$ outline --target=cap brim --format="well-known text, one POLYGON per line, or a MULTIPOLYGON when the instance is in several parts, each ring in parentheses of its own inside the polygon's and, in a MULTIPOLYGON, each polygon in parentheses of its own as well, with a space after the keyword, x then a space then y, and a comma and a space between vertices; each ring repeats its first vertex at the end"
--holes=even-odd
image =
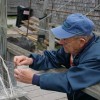
POLYGON ((56 38, 61 39, 69 38, 74 36, 76 34, 70 34, 72 33, 65 31, 66 30, 62 29, 62 26, 57 26, 59 27, 53 28, 51 30, 52 32, 56 38))

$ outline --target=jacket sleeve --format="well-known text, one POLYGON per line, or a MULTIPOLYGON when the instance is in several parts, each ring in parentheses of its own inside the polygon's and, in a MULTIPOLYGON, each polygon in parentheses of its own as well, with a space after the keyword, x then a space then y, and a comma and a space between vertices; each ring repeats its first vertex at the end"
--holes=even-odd
POLYGON ((28 66, 31 68, 37 70, 45 70, 53 68, 59 68, 62 66, 60 65, 68 66, 69 68, 69 64, 70 60, 69 62, 70 54, 67 54, 65 53, 63 48, 60 48, 62 49, 58 49, 57 51, 44 51, 44 54, 43 55, 37 54, 34 53, 30 55, 31 59, 32 57, 33 59, 34 60, 32 65, 28 66))
POLYGON ((77 66, 76 66, 69 68, 69 70, 65 72, 61 73, 49 73, 49 74, 47 73, 40 76, 40 87, 43 89, 52 90, 62 92, 69 93, 69 94, 73 92, 74 91, 80 90, 84 88, 86 88, 90 86, 100 82, 100 60, 96 60, 98 59, 94 60, 90 60, 86 62, 82 63, 77 66))

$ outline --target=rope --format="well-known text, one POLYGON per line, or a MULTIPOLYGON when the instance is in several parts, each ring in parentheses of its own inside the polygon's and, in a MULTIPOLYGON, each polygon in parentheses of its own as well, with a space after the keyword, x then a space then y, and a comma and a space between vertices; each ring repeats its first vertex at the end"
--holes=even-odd
POLYGON ((47 32, 50 32, 50 30, 48 30, 41 28, 38 27, 39 30, 47 32))
MULTIPOLYGON (((13 96, 14 93, 13 85, 12 85, 11 78, 10 78, 10 75, 8 69, 2 57, 0 56, 0 59, 1 59, 4 69, 6 70, 8 76, 9 86, 10 86, 10 92, 11 92, 11 96, 13 96)), ((8 98, 9 95, 7 94, 7 92, 5 92, 8 98)), ((2 83, 2 80, 1 80, 2 83)), ((4 87, 4 84, 3 87, 4 87)), ((4 88, 5 89, 5 88, 4 88)), ((5 90, 6 91, 6 90, 5 90)))
MULTIPOLYGON (((51 13, 43 19, 41 19, 43 20, 50 16, 55 12, 63 7, 67 4, 71 2, 73 0, 71 0, 64 5, 60 7, 55 11, 51 13)), ((100 6, 100 4, 98 5, 93 9, 89 11, 89 12, 85 14, 86 16, 90 13, 94 11, 94 10, 100 6)), ((40 29, 42 31, 50 32, 50 30, 46 30, 42 28, 37 28, 40 29)), ((41 20, 40 20, 40 21, 41 21, 41 20)))
POLYGON ((1 77, 0 75, 0 81, 3 87, 4 91, 7 96, 8 98, 9 96, 9 95, 5 86, 1 77))
POLYGON ((29 11, 28 22, 27 28, 27 32, 26 36, 28 36, 28 32, 29 24, 30 15, 31 7, 31 0, 30 0, 29 5, 29 11))
MULTIPOLYGON (((61 6, 55 11, 51 13, 42 19, 41 18, 40 22, 47 18, 53 14, 58 10, 59 10, 65 6, 73 0, 70 0, 70 1, 65 4, 66 5, 61 6)), ((50 30, 47 30, 42 28, 38 28, 39 30, 47 32, 50 32, 50 30)))
POLYGON ((90 13, 94 11, 94 10, 100 6, 100 4, 98 5, 93 9, 89 11, 89 12, 85 14, 86 16, 90 13))
POLYGON ((57 11, 58 10, 59 10, 65 6, 73 0, 71 0, 64 5, 59 7, 56 11, 52 12, 48 15, 47 16, 40 20, 40 22, 47 18, 57 11))

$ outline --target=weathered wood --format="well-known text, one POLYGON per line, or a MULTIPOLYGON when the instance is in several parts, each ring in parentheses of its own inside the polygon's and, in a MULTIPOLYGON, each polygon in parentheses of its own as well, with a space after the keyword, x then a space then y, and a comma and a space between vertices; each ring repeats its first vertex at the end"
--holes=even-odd
MULTIPOLYGON (((39 31, 39 19, 33 16, 33 17, 28 20, 23 20, 22 23, 24 23, 20 26, 24 26, 27 30, 28 31, 29 30, 33 32, 31 33, 38 33, 39 31)), ((28 35, 27 33, 30 33, 28 32, 25 34, 28 35)))
MULTIPOLYGON (((29 27, 28 30, 29 29, 34 32, 34 31, 37 32, 39 31, 39 28, 37 26, 33 25, 30 25, 29 23, 29 27)), ((24 22, 23 21, 24 24, 20 26, 25 26, 27 28, 27 26, 28 24, 24 22)))
MULTIPOLYGON (((29 24, 39 26, 39 23, 34 21, 35 20, 31 20, 30 18, 29 23, 29 24)), ((23 22, 28 23, 28 20, 23 20, 22 23, 25 23, 23 22)))
POLYGON ((26 34, 26 32, 24 32, 18 28, 16 27, 13 29, 18 32, 20 34, 25 36, 26 34))
POLYGON ((55 36, 53 34, 49 33, 49 46, 48 50, 54 50, 55 48, 55 36))
MULTIPOLYGON (((49 32, 49 45, 48 50, 52 50, 55 49, 55 36, 49 32)), ((51 28, 56 26, 56 24, 54 23, 48 23, 49 29, 51 29, 51 28)))
POLYGON ((13 54, 14 55, 26 55, 26 56, 30 54, 31 52, 28 51, 18 46, 8 42, 7 45, 7 51, 13 54))
POLYGON ((33 16, 29 19, 37 23, 40 23, 40 20, 37 18, 33 16))
MULTIPOLYGON (((37 35, 29 34, 28 34, 27 38, 28 38, 33 41, 37 41, 37 35)), ((26 32, 24 32, 20 29, 16 27, 16 28, 13 29, 18 32, 20 34, 26 36, 26 32)))
POLYGON ((100 100, 100 82, 99 84, 89 87, 83 90, 83 92, 84 92, 90 95, 99 100, 100 100))

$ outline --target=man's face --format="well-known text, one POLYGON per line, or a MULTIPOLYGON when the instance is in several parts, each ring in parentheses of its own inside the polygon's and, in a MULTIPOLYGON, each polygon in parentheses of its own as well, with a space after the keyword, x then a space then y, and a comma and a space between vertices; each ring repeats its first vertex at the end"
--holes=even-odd
POLYGON ((78 53, 84 44, 83 40, 80 38, 74 37, 73 37, 66 39, 62 39, 60 40, 60 44, 63 45, 65 52, 68 53, 74 54, 74 55, 78 53))

